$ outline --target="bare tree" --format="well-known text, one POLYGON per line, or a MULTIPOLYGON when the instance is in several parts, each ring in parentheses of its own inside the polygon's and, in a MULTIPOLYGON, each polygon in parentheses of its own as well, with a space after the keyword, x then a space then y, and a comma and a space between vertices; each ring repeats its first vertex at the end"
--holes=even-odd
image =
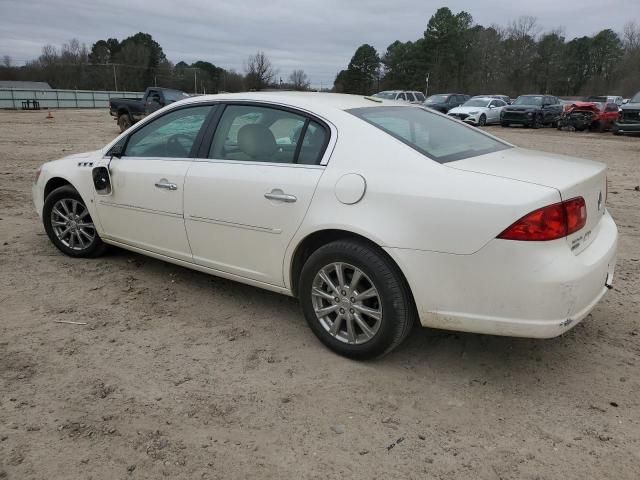
POLYGON ((640 26, 634 20, 625 24, 623 34, 623 42, 625 47, 628 51, 640 49, 640 26))
POLYGON ((264 52, 260 51, 249 57, 245 66, 247 87, 251 89, 260 90, 268 86, 273 80, 277 72, 273 67, 269 59, 264 52))
POLYGON ((310 86, 310 82, 304 70, 300 69, 301 70, 295 70, 290 74, 289 78, 289 82, 294 90, 308 90, 310 86))
POLYGON ((507 34, 512 39, 521 41, 528 38, 535 40, 542 28, 537 24, 537 18, 532 16, 521 16, 516 20, 511 22, 507 28, 507 34))
POLYGON ((2 63, 4 67, 9 68, 13 67, 12 66, 12 59, 9 55, 5 55, 4 54, 2 63))

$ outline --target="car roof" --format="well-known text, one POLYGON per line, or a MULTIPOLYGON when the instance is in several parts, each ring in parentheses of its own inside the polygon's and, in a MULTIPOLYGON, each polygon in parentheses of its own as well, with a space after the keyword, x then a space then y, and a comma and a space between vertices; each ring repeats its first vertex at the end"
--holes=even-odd
POLYGON ((251 92, 204 95, 183 100, 177 103, 183 104, 192 103, 199 103, 209 101, 248 101, 269 102, 299 108, 303 110, 320 111, 325 111, 329 109, 338 110, 346 110, 356 108, 374 107, 383 105, 390 106, 400 106, 404 104, 396 101, 357 95, 317 92, 276 92, 271 91, 267 92, 251 92))

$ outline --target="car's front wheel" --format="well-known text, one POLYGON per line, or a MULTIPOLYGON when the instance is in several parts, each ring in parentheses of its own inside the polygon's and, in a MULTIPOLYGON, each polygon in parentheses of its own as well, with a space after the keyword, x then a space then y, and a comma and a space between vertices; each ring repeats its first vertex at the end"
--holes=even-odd
POLYGON ((71 185, 66 185, 52 191, 45 200, 43 208, 43 221, 46 233, 54 245, 62 252, 73 257, 96 257, 104 253, 106 246, 100 238, 85 203, 77 191, 71 185))
POLYGON ((312 330, 324 344, 337 353, 354 359, 364 359, 382 356, 397 347, 411 330, 415 315, 415 307, 407 284, 394 262, 384 252, 365 242, 356 240, 338 240, 330 243, 318 249, 308 258, 301 272, 299 294, 304 315, 312 330))

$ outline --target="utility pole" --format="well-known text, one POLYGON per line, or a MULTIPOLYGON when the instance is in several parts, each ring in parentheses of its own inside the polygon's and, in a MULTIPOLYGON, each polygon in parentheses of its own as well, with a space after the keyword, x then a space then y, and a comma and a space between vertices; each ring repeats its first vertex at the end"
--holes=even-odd
POLYGON ((430 73, 427 73, 425 78, 426 82, 425 97, 428 97, 429 83, 429 81, 430 73))
POLYGON ((194 93, 197 94, 197 69, 194 69, 194 93))
POLYGON ((117 82, 116 70, 116 66, 114 63, 113 67, 114 85, 115 92, 116 91, 118 91, 117 82))

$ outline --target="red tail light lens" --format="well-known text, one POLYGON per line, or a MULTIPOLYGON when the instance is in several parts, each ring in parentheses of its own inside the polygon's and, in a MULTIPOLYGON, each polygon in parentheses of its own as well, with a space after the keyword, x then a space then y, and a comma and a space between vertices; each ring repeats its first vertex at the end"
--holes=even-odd
POLYGON ((501 233, 497 238, 509 240, 528 241, 546 241, 553 240, 567 236, 579 230, 585 226, 587 217, 585 200, 581 197, 577 197, 563 202, 550 205, 534 211, 521 218, 501 233))

